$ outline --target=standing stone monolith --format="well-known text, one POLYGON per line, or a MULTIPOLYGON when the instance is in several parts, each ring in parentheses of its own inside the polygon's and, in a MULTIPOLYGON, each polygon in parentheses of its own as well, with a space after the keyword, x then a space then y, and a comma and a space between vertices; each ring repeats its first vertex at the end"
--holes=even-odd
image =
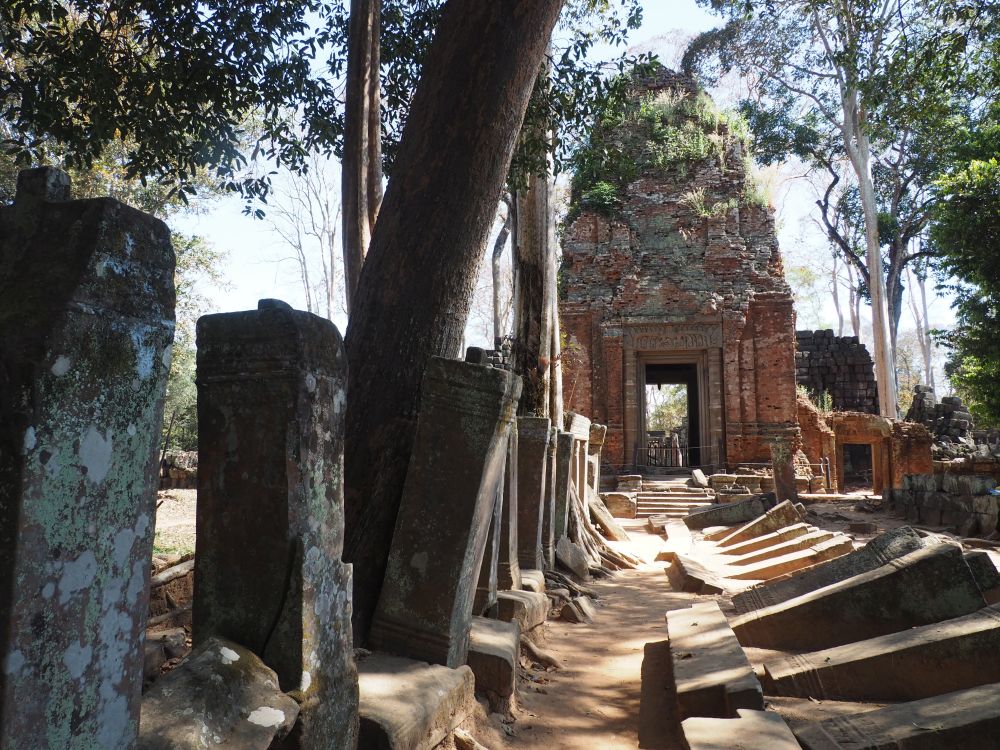
POLYGON ((515 418, 511 423, 505 460, 502 503, 500 544, 498 548, 497 583, 498 590, 521 590, 522 580, 518 558, 518 479, 518 423, 515 418))
POLYGON ((466 663, 474 597, 495 500, 505 467, 507 440, 521 388, 520 378, 503 369, 435 357, 430 359, 423 379, 416 437, 392 542, 387 569, 370 634, 371 647, 401 656, 456 668, 466 663))
POLYGON ((572 433, 560 431, 557 437, 556 485, 554 509, 554 534, 556 541, 567 535, 568 529, 569 505, 569 495, 574 464, 574 437, 572 433))
POLYGON ((174 257, 168 229, 162 222, 111 199, 70 200, 70 178, 58 169, 42 168, 20 173, 14 206, 0 208, 0 666, 0 748, 127 750, 137 736, 142 678, 142 640, 147 618, 160 434, 174 323, 174 257))
POLYGON ((331 322, 274 300, 262 300, 258 310, 205 316, 198 323, 199 484, 193 637, 196 645, 216 635, 248 647, 277 673, 281 689, 294 695, 301 705, 299 724, 293 732, 294 748, 352 748, 358 732, 358 683, 351 629, 352 566, 340 561, 343 548, 343 450, 346 362, 340 334, 331 322))
POLYGON ((555 517, 557 486, 557 478, 556 474, 558 458, 557 447, 558 428, 551 426, 547 450, 547 457, 545 483, 545 490, 543 498, 542 547, 542 558, 545 571, 555 568, 555 559, 556 531, 555 517))
POLYGON ((498 572, 502 534, 502 519, 504 508, 504 494, 506 473, 505 469, 501 473, 496 495, 493 502, 493 508, 485 547, 474 599, 473 615, 483 615, 493 609, 497 602, 498 580, 498 572))
POLYGON ((518 558, 521 569, 543 570, 542 540, 544 499, 547 487, 546 478, 548 463, 548 445, 550 434, 550 421, 547 417, 518 417, 518 558))

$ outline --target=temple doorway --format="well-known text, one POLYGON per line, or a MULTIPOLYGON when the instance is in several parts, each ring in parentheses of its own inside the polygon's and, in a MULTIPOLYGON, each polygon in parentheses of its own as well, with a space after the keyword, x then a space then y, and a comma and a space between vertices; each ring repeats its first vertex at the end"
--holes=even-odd
POLYGON ((697 363, 664 363, 650 362, 643 365, 643 448, 640 452, 640 459, 646 467, 667 469, 700 466, 702 462, 701 437, 701 400, 699 370, 697 363))

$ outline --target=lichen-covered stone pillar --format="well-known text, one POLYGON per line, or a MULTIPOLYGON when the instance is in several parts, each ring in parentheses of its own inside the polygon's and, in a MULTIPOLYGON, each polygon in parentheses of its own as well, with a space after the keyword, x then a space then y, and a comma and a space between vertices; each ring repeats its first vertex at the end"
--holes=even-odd
POLYGON ((168 229, 162 222, 111 199, 70 201, 70 180, 65 173, 47 167, 20 173, 14 205, 0 210, 0 748, 124 750, 133 747, 137 733, 142 679, 142 639, 146 624, 163 401, 174 327, 174 258, 168 229))
POLYGON ((574 437, 572 433, 560 431, 557 438, 556 487, 554 510, 554 534, 556 541, 567 535, 569 506, 569 495, 573 462, 574 437))
POLYGON ((558 446, 557 439, 559 431, 556 426, 551 426, 547 450, 547 459, 545 485, 545 491, 543 499, 542 554, 544 569, 549 570, 555 567, 555 547, 556 543, 555 528, 555 512, 557 485, 556 471, 558 458, 557 451, 558 446))
POLYGON ((510 427, 510 432, 505 460, 502 503, 500 544, 498 550, 497 582, 498 590, 519 590, 523 587, 518 557, 518 440, 517 420, 513 420, 510 427))
POLYGON ((247 646, 277 673, 281 689, 301 702, 300 724, 293 734, 294 748, 353 748, 357 732, 358 685, 351 630, 352 567, 340 561, 343 548, 343 450, 346 362, 340 334, 331 322, 274 300, 262 300, 258 310, 205 316, 198 323, 199 486, 193 634, 196 645, 216 635, 247 646))
POLYGON ((547 486, 546 481, 548 462, 548 444, 550 433, 550 419, 543 417, 518 417, 518 560, 521 568, 542 570, 543 564, 542 548, 543 502, 547 486))
POLYGON ((434 357, 430 359, 423 379, 415 442, 404 487, 385 576, 370 635, 371 647, 401 656, 455 668, 466 663, 474 596, 497 492, 504 473, 507 439, 521 389, 520 378, 503 369, 434 357))

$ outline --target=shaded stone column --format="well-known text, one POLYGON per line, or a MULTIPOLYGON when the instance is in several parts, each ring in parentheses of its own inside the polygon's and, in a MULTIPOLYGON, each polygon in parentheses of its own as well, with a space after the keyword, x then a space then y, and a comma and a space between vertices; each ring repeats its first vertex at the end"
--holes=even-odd
POLYGON ((556 486, 554 509, 554 534, 556 541, 567 535, 569 506, 569 496, 573 458, 574 437, 572 433, 560 431, 557 437, 556 486))
POLYGON ((510 428, 510 432, 505 460, 501 520, 501 536, 498 551, 497 584, 499 590, 521 590, 522 582, 518 557, 518 445, 519 439, 516 420, 512 420, 510 428))
POLYGON ((542 547, 543 503, 546 492, 546 478, 548 462, 548 444, 550 432, 550 420, 545 417, 518 417, 518 560, 521 568, 542 570, 543 564, 542 547))
POLYGON ((498 573, 502 535, 502 521, 504 509, 504 498, 506 483, 506 460, 497 488, 497 492, 493 502, 493 510, 474 600, 473 611, 474 615, 482 615, 490 610, 496 605, 498 586, 498 573))
POLYGON ((588 483, 596 498, 600 492, 601 459, 601 455, 608 427, 604 425, 592 423, 590 428, 588 444, 588 483))
POLYGON ((14 206, 0 208, 0 710, 0 748, 124 750, 135 746, 142 680, 142 637, 146 627, 163 401, 174 327, 174 258, 168 229, 162 222, 111 199, 70 201, 70 178, 59 170, 44 168, 20 173, 14 206))
POLYGON ((572 479, 584 508, 588 508, 589 500, 587 489, 587 470, 588 446, 591 428, 591 420, 579 414, 573 413, 567 413, 567 429, 574 437, 573 463, 571 471, 572 479))
POLYGON ((343 546, 343 451, 346 363, 341 336, 331 322, 273 300, 262 300, 257 311, 204 316, 198 324, 199 485, 193 635, 196 646, 215 635, 247 646, 277 673, 281 689, 296 696, 302 705, 294 748, 352 748, 357 734, 358 685, 351 629, 352 566, 341 562, 343 546))
POLYGON ((385 576, 370 635, 371 646, 401 656, 455 668, 466 663, 474 596, 495 501, 505 467, 507 438, 521 388, 520 378, 505 370, 435 357, 430 359, 424 375, 415 443, 409 466, 385 576))

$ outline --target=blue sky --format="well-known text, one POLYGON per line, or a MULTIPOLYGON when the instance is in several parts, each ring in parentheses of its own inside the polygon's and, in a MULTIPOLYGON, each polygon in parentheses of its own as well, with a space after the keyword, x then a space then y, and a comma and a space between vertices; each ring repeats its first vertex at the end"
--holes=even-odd
MULTIPOLYGON (((230 281, 227 289, 206 288, 202 290, 210 300, 212 311, 232 311, 255 308, 259 298, 278 297, 297 307, 306 308, 295 264, 289 261, 290 252, 267 223, 243 215, 243 202, 235 197, 213 202, 204 213, 182 217, 174 223, 180 231, 201 235, 226 255, 222 274, 230 281)), ((792 167, 764 175, 772 183, 771 198, 776 209, 780 240, 787 267, 813 265, 817 257, 827 253, 823 236, 811 223, 814 195, 792 167)), ((675 64, 677 55, 688 37, 718 25, 718 20, 692 0, 646 0, 643 26, 631 35, 632 50, 656 52, 668 65, 675 64)), ((798 305, 799 328, 833 325, 835 317, 829 292, 820 288, 803 296, 803 304, 798 305)), ((954 320, 946 299, 938 299, 931 303, 934 325, 947 326, 954 320)), ((904 312, 901 330, 912 327, 908 312, 904 312)), ((346 323, 344 315, 333 315, 334 321, 343 329, 346 323)), ((470 326, 467 343, 480 343, 470 326)), ((328 168, 335 178, 339 173, 339 165, 331 164, 328 168)), ((599 56, 611 54, 609 49, 599 56)))

